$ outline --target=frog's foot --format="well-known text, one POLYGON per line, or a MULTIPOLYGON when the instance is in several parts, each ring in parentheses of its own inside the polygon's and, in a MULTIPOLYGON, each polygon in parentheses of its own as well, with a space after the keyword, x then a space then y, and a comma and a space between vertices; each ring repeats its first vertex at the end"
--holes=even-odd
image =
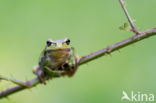
POLYGON ((41 83, 46 84, 45 80, 44 79, 44 72, 41 70, 40 69, 37 73, 38 79, 39 79, 41 83))
POLYGON ((41 83, 46 84, 46 83, 44 79, 45 75, 43 71, 37 66, 37 67, 33 69, 33 73, 36 74, 41 83))

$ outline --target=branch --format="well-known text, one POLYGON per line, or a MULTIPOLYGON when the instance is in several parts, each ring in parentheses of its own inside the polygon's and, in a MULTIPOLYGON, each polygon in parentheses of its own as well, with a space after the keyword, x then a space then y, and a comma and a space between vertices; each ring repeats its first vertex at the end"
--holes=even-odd
MULTIPOLYGON (((82 56, 79 60, 79 66, 96 59, 100 57, 106 55, 104 54, 109 54, 122 48, 127 47, 127 46, 140 41, 146 38, 156 35, 156 28, 150 29, 143 32, 139 32, 136 28, 129 16, 127 11, 123 4, 125 3, 121 0, 119 0, 124 11, 132 28, 134 31, 134 33, 138 34, 136 35, 135 35, 129 38, 122 41, 116 43, 110 46, 100 50, 92 53, 88 55, 84 56, 82 56), (135 31, 136 29, 138 32, 135 31)), ((1 92, 0 94, 0 98, 3 98, 8 96, 12 94, 20 91, 25 89, 29 89, 27 87, 18 85, 18 86, 13 87, 1 92)), ((30 88, 34 87, 39 84, 40 84, 40 80, 39 82, 38 78, 35 78, 31 80, 25 82, 25 84, 30 86, 30 88)), ((45 80, 47 80, 50 78, 45 78, 45 80)))
POLYGON ((137 34, 135 35, 139 34, 139 32, 135 25, 134 25, 133 21, 130 16, 126 8, 125 7, 125 2, 124 4, 123 0, 119 0, 120 3, 122 8, 123 8, 123 10, 127 18, 129 23, 131 26, 133 32, 137 34))
POLYGON ((80 62, 80 64, 83 64, 90 61, 102 56, 106 54, 108 54, 118 50, 132 44, 142 40, 151 36, 156 35, 156 28, 152 28, 154 29, 146 30, 145 32, 141 32, 137 35, 135 35, 131 37, 120 42, 118 42, 106 48, 100 50, 96 52, 94 52, 86 56, 81 57, 80 62))

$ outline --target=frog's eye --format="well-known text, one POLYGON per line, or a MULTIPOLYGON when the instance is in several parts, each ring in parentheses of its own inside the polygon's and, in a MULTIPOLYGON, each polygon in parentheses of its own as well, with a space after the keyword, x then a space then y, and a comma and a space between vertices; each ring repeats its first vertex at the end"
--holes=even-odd
POLYGON ((71 44, 70 43, 70 39, 67 39, 66 42, 67 45, 71 44))
POLYGON ((47 46, 50 46, 52 43, 50 40, 47 40, 47 46))

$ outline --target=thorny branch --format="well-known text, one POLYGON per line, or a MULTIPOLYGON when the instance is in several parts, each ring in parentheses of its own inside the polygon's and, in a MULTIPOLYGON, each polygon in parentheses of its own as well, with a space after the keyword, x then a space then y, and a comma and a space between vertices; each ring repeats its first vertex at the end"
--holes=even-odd
MULTIPOLYGON (((93 60, 97 58, 106 55, 104 54, 108 54, 118 50, 132 44, 142 40, 146 38, 150 37, 154 35, 156 35, 156 28, 150 29, 143 32, 139 32, 137 28, 135 26, 131 18, 128 13, 127 8, 126 10, 125 5, 123 1, 124 0, 119 0, 120 3, 126 16, 128 20, 132 30, 136 35, 133 36, 129 38, 122 41, 116 43, 108 47, 92 53, 88 55, 84 56, 82 56, 79 60, 79 66, 93 60)), ((12 94, 20 91, 26 89, 28 89, 28 87, 19 85, 14 87, 13 87, 1 92, 0 94, 0 98, 3 98, 8 96, 12 94)), ((34 78, 34 79, 27 81, 23 84, 25 84, 30 86, 30 88, 34 87, 38 84, 40 84, 39 80, 37 79, 39 78, 34 78)), ((5 78, 6 80, 15 81, 16 81, 15 79, 11 80, 12 79, 5 78)), ((1 80, 3 78, 4 80, 4 77, 0 76, 1 80)), ((45 78, 46 81, 49 78, 45 78)))

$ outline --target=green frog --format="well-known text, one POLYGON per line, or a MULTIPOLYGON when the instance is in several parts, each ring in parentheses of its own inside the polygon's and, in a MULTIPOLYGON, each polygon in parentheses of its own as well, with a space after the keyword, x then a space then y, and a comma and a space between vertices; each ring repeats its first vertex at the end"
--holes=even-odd
POLYGON ((36 74, 41 82, 41 83, 45 83, 44 77, 58 77, 66 75, 69 76, 73 76, 78 67, 78 57, 75 53, 74 48, 70 46, 70 39, 66 38, 65 38, 58 40, 48 39, 46 45, 45 49, 44 49, 38 65, 33 69, 33 73, 36 74))

